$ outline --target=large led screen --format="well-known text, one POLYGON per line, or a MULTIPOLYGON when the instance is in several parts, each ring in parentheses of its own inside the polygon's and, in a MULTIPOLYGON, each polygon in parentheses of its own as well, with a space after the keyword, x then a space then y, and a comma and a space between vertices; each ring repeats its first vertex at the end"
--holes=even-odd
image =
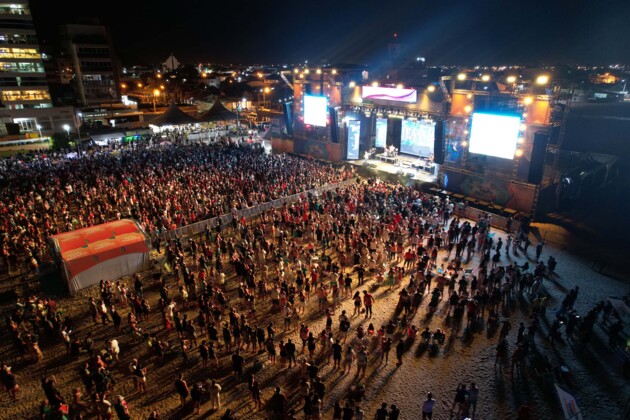
POLYGON ((359 159, 360 139, 360 135, 361 121, 357 120, 352 120, 348 122, 348 140, 347 155, 346 159, 351 160, 355 159, 359 159))
POLYGON ((375 147, 379 147, 386 148, 387 128, 388 120, 385 118, 376 118, 376 132, 375 147))
POLYGON ((409 120, 402 120, 401 142, 400 153, 427 157, 434 153, 434 142, 435 122, 428 120, 421 120, 417 121, 409 120))
POLYGON ((398 102, 417 103, 417 91, 414 89, 392 88, 373 86, 362 86, 362 98, 370 100, 382 100, 398 102))
POLYGON ((472 125, 469 146, 469 153, 482 154, 507 159, 513 159, 516 150, 521 120, 519 116, 482 113, 473 113, 472 120, 472 125))
POLYGON ((304 124, 325 127, 327 124, 327 98, 323 96, 304 95, 304 124))

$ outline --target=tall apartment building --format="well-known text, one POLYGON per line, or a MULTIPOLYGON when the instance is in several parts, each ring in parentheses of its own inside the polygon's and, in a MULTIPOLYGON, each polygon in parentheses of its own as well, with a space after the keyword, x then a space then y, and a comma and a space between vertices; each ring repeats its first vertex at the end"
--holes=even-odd
POLYGON ((99 24, 95 19, 84 23, 64 25, 62 29, 62 41, 68 57, 72 63, 75 76, 74 85, 78 102, 84 107, 120 101, 120 67, 114 53, 110 37, 106 27, 99 24))
POLYGON ((3 114, 11 115, 11 111, 28 109, 51 108, 52 104, 41 54, 29 6, 28 0, 14 0, 5 3, 0 0, 0 107, 4 107, 3 114))

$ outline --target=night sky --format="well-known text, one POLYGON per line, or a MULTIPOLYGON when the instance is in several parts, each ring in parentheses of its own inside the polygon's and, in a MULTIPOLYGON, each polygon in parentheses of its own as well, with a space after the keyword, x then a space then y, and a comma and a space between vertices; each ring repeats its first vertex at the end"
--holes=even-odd
POLYGON ((405 55, 409 57, 424 56, 429 64, 554 64, 559 63, 612 64, 630 61, 630 0, 586 0, 430 0, 361 0, 293 0, 227 0, 141 1, 137 0, 90 2, 83 0, 31 0, 34 17, 41 39, 50 44, 58 37, 58 25, 72 22, 80 16, 97 17, 111 28, 118 54, 125 65, 162 62, 172 51, 183 62, 256 63, 291 63, 300 62, 319 63, 323 60, 334 63, 376 63, 383 59, 395 32, 405 55), (53 16, 66 16, 61 21, 53 16))

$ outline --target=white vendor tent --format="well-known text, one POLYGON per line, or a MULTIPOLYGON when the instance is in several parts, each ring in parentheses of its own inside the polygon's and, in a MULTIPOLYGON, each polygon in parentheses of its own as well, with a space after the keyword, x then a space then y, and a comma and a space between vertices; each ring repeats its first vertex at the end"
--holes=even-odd
POLYGON ((149 262, 150 240, 143 230, 134 220, 125 219, 51 236, 50 241, 53 255, 61 269, 71 294, 97 283, 101 280, 115 280, 126 275, 130 275, 148 268, 149 262))

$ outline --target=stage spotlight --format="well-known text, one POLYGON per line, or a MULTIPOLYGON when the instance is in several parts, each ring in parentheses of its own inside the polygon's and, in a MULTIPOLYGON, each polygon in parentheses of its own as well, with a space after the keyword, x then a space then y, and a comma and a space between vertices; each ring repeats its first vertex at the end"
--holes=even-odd
POLYGON ((523 150, 521 149, 517 149, 515 152, 515 156, 519 157, 523 156, 523 150))
POLYGON ((317 69, 316 72, 317 74, 321 74, 322 72, 322 70, 321 69, 317 69))
POLYGON ((533 103, 533 98, 528 96, 529 97, 525 97, 523 101, 525 105, 529 105, 533 103))
POLYGON ((541 75, 536 78, 536 84, 541 85, 543 85, 547 84, 549 80, 549 76, 545 75, 541 75))
POLYGON ((465 80, 466 78, 466 74, 464 73, 460 73, 459 75, 458 73, 457 79, 461 81, 465 80))
POLYGON ((299 73, 299 69, 297 68, 295 68, 294 71, 295 74, 299 73))
POLYGON ((310 71, 308 68, 304 70, 305 75, 306 74, 309 74, 310 72, 310 71))
POLYGON ((470 113, 472 111, 472 107, 470 105, 466 105, 464 109, 466 113, 470 113))
POLYGON ((467 141, 463 140, 465 141, 463 141, 460 143, 462 147, 465 147, 463 148, 467 147, 468 144, 467 141))
POLYGON ((350 81, 348 85, 349 88, 354 88, 356 85, 357 84, 353 81, 350 81))
POLYGON ((515 83, 516 81, 516 77, 514 76, 508 76, 507 78, 507 82, 510 83, 515 83))
POLYGON ((371 85, 374 87, 378 87, 379 85, 378 81, 373 81, 371 85))
POLYGON ((526 124, 521 124, 520 127, 520 131, 524 132, 524 130, 525 132, 527 128, 526 124))
POLYGON ((482 77, 482 81, 487 82, 490 80, 490 76, 488 75, 483 75, 482 77))
POLYGON ((398 89, 403 89, 403 84, 397 84, 396 87, 398 89))
POLYGON ((430 92, 434 92, 435 90, 435 86, 431 85, 427 87, 427 91, 430 92))

